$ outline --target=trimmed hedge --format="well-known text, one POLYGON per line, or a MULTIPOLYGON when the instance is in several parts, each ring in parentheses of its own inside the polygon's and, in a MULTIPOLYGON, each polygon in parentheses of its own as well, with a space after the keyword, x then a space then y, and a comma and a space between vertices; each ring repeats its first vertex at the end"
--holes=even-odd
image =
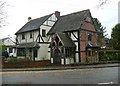
POLYGON ((7 62, 20 62, 31 61, 27 58, 22 58, 12 57, 13 56, 7 58, 7 62))
POLYGON ((108 51, 99 51, 99 61, 120 61, 120 51, 118 50, 112 50, 108 51))

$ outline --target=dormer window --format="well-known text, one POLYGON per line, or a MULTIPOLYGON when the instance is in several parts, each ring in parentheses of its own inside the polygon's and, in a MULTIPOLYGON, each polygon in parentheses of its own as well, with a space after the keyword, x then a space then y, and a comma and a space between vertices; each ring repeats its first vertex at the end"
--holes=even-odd
POLYGON ((46 30, 42 29, 42 37, 46 37, 46 30))
POLYGON ((23 32, 22 36, 22 40, 26 39, 25 38, 25 34, 23 32))
POLYGON ((30 34, 30 38, 34 37, 33 36, 31 31, 30 34))

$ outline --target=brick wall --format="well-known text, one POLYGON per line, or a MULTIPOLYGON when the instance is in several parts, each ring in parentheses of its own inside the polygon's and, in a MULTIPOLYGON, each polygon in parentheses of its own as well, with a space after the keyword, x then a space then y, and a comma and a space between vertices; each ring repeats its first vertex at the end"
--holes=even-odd
POLYGON ((4 62, 3 60, 2 65, 2 67, 11 68, 22 68, 33 67, 37 67, 46 66, 50 65, 50 60, 45 60, 41 61, 31 61, 17 62, 4 62))
MULTIPOLYGON (((84 22, 82 26, 81 25, 80 36, 80 52, 81 62, 86 62, 87 57, 86 59, 87 55, 86 54, 87 50, 86 52, 86 47, 88 43, 88 34, 91 33, 92 35, 92 40, 91 40, 94 46, 97 46, 98 44, 98 36, 96 32, 96 30, 93 24, 88 22, 84 22)), ((94 61, 94 59, 91 59, 91 61, 94 61)))

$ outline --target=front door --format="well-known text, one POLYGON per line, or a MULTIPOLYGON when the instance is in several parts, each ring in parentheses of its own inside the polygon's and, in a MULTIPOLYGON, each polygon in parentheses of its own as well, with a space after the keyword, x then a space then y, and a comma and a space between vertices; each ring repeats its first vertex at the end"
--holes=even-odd
POLYGON ((37 59, 37 49, 33 49, 33 60, 34 62, 36 57, 37 59))
POLYGON ((59 64, 57 65, 61 64, 61 60, 60 51, 58 48, 54 50, 53 59, 53 63, 55 64, 59 64))

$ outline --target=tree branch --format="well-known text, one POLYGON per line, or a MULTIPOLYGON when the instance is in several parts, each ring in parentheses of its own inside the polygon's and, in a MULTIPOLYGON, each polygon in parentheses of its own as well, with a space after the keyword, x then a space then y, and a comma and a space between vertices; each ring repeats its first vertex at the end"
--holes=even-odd
POLYGON ((97 5, 97 8, 99 8, 106 4, 107 4, 108 1, 111 1, 109 0, 99 0, 99 5, 97 5))

